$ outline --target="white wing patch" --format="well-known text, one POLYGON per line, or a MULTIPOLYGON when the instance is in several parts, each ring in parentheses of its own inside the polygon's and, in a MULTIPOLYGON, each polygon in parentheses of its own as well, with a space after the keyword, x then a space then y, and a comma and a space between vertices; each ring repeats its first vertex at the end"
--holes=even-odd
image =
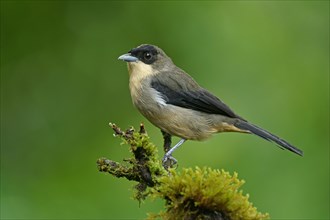
POLYGON ((162 106, 166 106, 167 105, 166 102, 162 96, 161 93, 154 89, 151 89, 152 94, 153 98, 157 103, 158 104, 162 106))

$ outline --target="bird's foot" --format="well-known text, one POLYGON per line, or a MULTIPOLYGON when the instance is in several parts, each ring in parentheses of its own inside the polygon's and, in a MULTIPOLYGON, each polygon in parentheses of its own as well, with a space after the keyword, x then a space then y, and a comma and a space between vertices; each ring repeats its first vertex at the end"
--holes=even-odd
POLYGON ((173 168, 176 164, 177 166, 177 161, 174 157, 173 158, 171 154, 166 153, 163 158, 162 162, 163 166, 167 171, 168 169, 169 168, 173 168))

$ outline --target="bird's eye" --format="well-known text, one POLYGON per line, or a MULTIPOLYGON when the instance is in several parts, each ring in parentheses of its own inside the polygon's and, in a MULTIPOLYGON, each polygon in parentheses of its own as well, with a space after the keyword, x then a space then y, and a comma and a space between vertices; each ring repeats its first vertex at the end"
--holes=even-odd
POLYGON ((150 60, 152 57, 151 53, 147 52, 145 52, 144 55, 145 60, 150 60))

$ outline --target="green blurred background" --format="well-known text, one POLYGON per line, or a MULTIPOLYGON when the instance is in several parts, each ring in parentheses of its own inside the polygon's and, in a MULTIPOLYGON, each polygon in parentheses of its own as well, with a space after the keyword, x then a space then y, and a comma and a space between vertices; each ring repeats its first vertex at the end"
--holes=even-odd
POLYGON ((41 1, 1 1, 1 219, 137 219, 145 218, 148 212, 157 212, 163 208, 163 200, 147 201, 139 207, 138 203, 131 199, 133 183, 98 172, 96 165, 97 158, 105 156, 118 161, 129 155, 126 146, 120 147, 120 140, 114 138, 107 122, 114 122, 123 128, 145 122, 149 134, 156 145, 161 146, 162 140, 160 132, 142 117, 132 105, 128 88, 128 75, 125 63, 117 60, 118 56, 143 43, 155 44, 164 49, 177 65, 188 72, 202 85, 218 96, 239 114, 258 125, 275 133, 304 150, 304 157, 297 156, 287 151, 281 151, 274 145, 254 136, 229 133, 218 135, 204 142, 188 142, 174 154, 180 165, 179 170, 184 167, 207 166, 239 172, 239 177, 246 180, 243 191, 250 194, 250 200, 263 212, 269 212, 273 219, 329 219, 329 1, 297 1, 173 2, 41 1))

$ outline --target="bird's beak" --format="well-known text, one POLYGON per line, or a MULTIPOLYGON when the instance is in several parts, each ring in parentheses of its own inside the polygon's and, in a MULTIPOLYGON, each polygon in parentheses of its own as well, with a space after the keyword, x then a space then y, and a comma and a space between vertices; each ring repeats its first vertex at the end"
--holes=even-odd
POLYGON ((125 54, 124 54, 117 58, 120 60, 122 60, 128 62, 137 62, 138 60, 139 59, 133 56, 129 53, 125 54))

